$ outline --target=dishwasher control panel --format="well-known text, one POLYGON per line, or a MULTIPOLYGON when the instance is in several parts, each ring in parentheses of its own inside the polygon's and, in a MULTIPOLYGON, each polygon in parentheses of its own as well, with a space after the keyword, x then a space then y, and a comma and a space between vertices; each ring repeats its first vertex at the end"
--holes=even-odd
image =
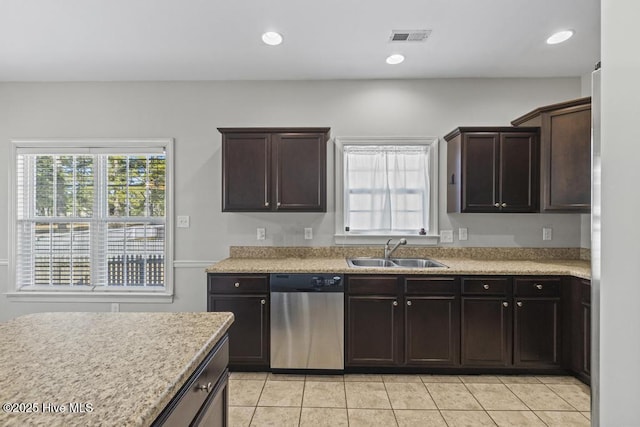
POLYGON ((270 275, 270 288, 271 292, 344 292, 344 277, 340 274, 297 274, 275 273, 270 275))

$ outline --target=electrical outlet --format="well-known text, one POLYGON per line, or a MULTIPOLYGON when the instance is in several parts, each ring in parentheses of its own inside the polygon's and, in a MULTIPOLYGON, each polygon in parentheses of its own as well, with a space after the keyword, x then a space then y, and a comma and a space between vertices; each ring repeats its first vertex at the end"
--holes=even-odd
POLYGON ((264 228, 257 228, 257 240, 265 240, 266 234, 266 229, 264 228))
POLYGON ((310 227, 306 228, 304 228, 304 238, 305 240, 309 240, 313 239, 313 229, 310 227))
POLYGON ((111 312, 119 312, 120 310, 119 303, 111 303, 111 312))
POLYGON ((185 215, 186 216, 177 216, 177 227, 180 228, 189 228, 190 226, 190 217, 185 215))
POLYGON ((552 240, 552 228, 550 227, 543 227, 543 240, 548 241, 552 240))
POLYGON ((440 233, 440 243, 453 243, 453 230, 441 230, 440 233))
POLYGON ((468 240, 468 229, 466 228, 459 228, 458 231, 458 238, 460 241, 467 240, 468 240))

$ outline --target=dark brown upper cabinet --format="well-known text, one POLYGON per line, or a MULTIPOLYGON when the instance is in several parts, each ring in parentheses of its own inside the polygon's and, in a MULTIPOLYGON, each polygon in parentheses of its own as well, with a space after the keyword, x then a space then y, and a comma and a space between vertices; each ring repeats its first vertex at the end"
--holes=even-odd
POLYGON ((223 212, 287 211, 312 212, 326 212, 326 152, 330 128, 217 128, 222 134, 223 212))
POLYGON ((539 153, 538 128, 482 127, 460 127, 446 135, 445 139, 448 143, 447 165, 448 169, 447 182, 447 212, 534 212, 538 210, 539 153))
POLYGON ((538 108, 512 121, 513 126, 539 126, 541 134, 541 212, 576 212, 589 213, 591 203, 591 97, 586 97, 570 101, 538 108))

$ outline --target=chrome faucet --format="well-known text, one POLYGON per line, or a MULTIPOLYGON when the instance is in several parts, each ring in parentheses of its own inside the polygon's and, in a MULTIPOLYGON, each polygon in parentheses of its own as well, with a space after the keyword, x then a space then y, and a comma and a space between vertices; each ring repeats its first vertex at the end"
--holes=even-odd
POLYGON ((384 259, 389 259, 395 250, 401 245, 405 245, 407 244, 407 240, 405 238, 401 238, 393 247, 394 248, 390 248, 390 243, 392 239, 389 239, 386 243, 384 247, 384 259))

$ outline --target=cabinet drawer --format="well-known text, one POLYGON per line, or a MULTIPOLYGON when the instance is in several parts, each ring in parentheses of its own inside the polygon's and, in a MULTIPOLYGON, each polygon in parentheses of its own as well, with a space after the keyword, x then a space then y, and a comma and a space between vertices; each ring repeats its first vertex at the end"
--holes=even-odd
POLYGON ((459 283, 456 277, 407 277, 405 280, 405 293, 409 295, 431 294, 448 295, 452 295, 459 294, 459 283))
POLYGON ((554 297, 560 296, 560 287, 561 279, 557 277, 530 277, 528 278, 515 278, 515 295, 520 296, 533 297, 537 296, 554 297))
POLYGON ((398 290, 397 284, 398 280, 397 276, 348 276, 348 292, 351 294, 362 294, 366 295, 377 294, 389 294, 393 295, 397 294, 398 290))
POLYGON ((268 277, 264 275, 208 275, 208 293, 261 293, 268 292, 268 277))
POLYGON ((462 294, 483 295, 507 295, 509 292, 509 278, 503 277, 467 277, 462 279, 462 294))
POLYGON ((202 363, 196 370, 153 424, 153 426, 181 426, 185 425, 185 420, 193 420, 219 381, 226 381, 226 375, 228 375, 227 367, 229 359, 229 341, 226 335, 208 355, 202 363))

